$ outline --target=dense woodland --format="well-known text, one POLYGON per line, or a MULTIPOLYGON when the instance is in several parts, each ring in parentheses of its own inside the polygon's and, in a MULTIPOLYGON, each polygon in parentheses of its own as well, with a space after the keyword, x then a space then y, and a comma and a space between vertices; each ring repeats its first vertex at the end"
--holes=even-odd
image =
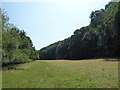
POLYGON ((94 11, 90 14, 90 18, 91 20, 89 25, 85 27, 83 27, 74 31, 74 34, 68 38, 64 39, 63 41, 59 41, 52 44, 39 50, 39 53, 40 59, 80 59, 93 58, 110 57, 120 57, 120 53, 119 49, 120 43, 120 2, 109 2, 105 7, 105 9, 98 10, 94 11))
POLYGON ((1 17, 3 18, 0 18, 0 21, 2 21, 2 31, 1 29, 2 33, 2 63, 3 63, 2 65, 15 64, 23 63, 38 59, 39 58, 38 51, 36 51, 30 38, 27 36, 25 31, 24 30, 20 30, 15 26, 13 24, 9 23, 9 17, 8 17, 6 12, 1 10, 0 8, 1 17))

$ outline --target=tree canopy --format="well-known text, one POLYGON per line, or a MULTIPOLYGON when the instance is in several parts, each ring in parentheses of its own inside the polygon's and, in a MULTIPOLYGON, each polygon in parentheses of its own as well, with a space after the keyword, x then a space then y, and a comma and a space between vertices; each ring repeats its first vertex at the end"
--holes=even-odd
POLYGON ((15 26, 13 24, 9 23, 9 18, 6 13, 7 12, 5 12, 0 9, 1 15, 2 13, 2 19, 1 17, 2 23, 2 31, 1 29, 2 33, 2 61, 3 65, 14 64, 19 63, 23 63, 38 59, 39 57, 38 52, 33 45, 33 44, 30 38, 27 36, 25 31, 24 30, 20 30, 15 26))
POLYGON ((39 50, 39 54, 41 58, 39 59, 80 59, 91 58, 108 57, 120 57, 119 53, 120 39, 120 18, 120 2, 109 2, 105 7, 105 9, 98 10, 94 11, 90 14, 90 18, 91 20, 89 25, 85 27, 83 27, 79 29, 75 30, 74 34, 68 38, 58 42, 52 44, 39 50))

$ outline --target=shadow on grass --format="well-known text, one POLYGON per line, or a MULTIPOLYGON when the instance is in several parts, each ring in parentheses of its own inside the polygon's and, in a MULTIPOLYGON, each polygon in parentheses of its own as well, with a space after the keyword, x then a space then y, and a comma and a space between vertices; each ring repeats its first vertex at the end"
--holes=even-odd
POLYGON ((113 59, 111 59, 107 58, 109 59, 104 59, 104 61, 110 61, 111 62, 120 61, 120 59, 119 58, 113 59))
MULTIPOLYGON (((120 61, 120 58, 114 58, 104 57, 100 58, 94 57, 96 58, 86 58, 74 59, 59 59, 55 60, 54 58, 54 61, 58 61, 62 60, 69 61, 81 61, 88 60, 88 61, 92 60, 96 60, 109 61, 120 61)), ((45 60, 44 59, 44 61, 45 61, 45 60)))
POLYGON ((74 61, 85 60, 94 60, 99 59, 103 59, 105 58, 100 58, 94 57, 96 58, 86 58, 74 59, 70 59, 70 61, 74 61))
POLYGON ((19 65, 10 65, 2 68, 4 69, 2 70, 26 70, 26 69, 19 67, 17 66, 19 65))
POLYGON ((78 61, 82 60, 80 61, 85 60, 89 60, 87 61, 92 60, 100 60, 98 59, 105 61, 112 61, 110 62, 120 61, 120 58, 83 58, 81 59, 62 59, 60 60, 64 60, 68 61, 66 60, 71 61, 78 61))

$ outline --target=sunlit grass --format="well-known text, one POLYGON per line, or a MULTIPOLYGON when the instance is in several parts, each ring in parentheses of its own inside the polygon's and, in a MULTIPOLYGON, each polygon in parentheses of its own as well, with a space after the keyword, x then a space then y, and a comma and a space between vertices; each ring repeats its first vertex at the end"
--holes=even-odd
POLYGON ((2 87, 2 70, 0 70, 0 90, 2 87))
POLYGON ((108 61, 105 59, 98 59, 94 60, 75 60, 77 61, 71 60, 58 60, 60 61, 54 60, 49 60, 43 61, 45 60, 37 61, 21 65, 18 65, 16 70, 3 70, 3 88, 117 88, 118 86, 118 61, 108 61))

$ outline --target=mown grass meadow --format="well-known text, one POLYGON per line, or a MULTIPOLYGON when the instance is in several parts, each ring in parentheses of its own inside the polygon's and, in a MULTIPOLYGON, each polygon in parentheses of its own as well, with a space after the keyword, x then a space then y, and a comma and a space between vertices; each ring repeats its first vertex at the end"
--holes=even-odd
POLYGON ((8 70, 4 68, 4 69, 2 73, 3 76, 2 83, 3 88, 118 88, 118 61, 114 60, 106 59, 94 59, 92 60, 39 60, 29 63, 17 65, 12 68, 13 69, 8 70))

